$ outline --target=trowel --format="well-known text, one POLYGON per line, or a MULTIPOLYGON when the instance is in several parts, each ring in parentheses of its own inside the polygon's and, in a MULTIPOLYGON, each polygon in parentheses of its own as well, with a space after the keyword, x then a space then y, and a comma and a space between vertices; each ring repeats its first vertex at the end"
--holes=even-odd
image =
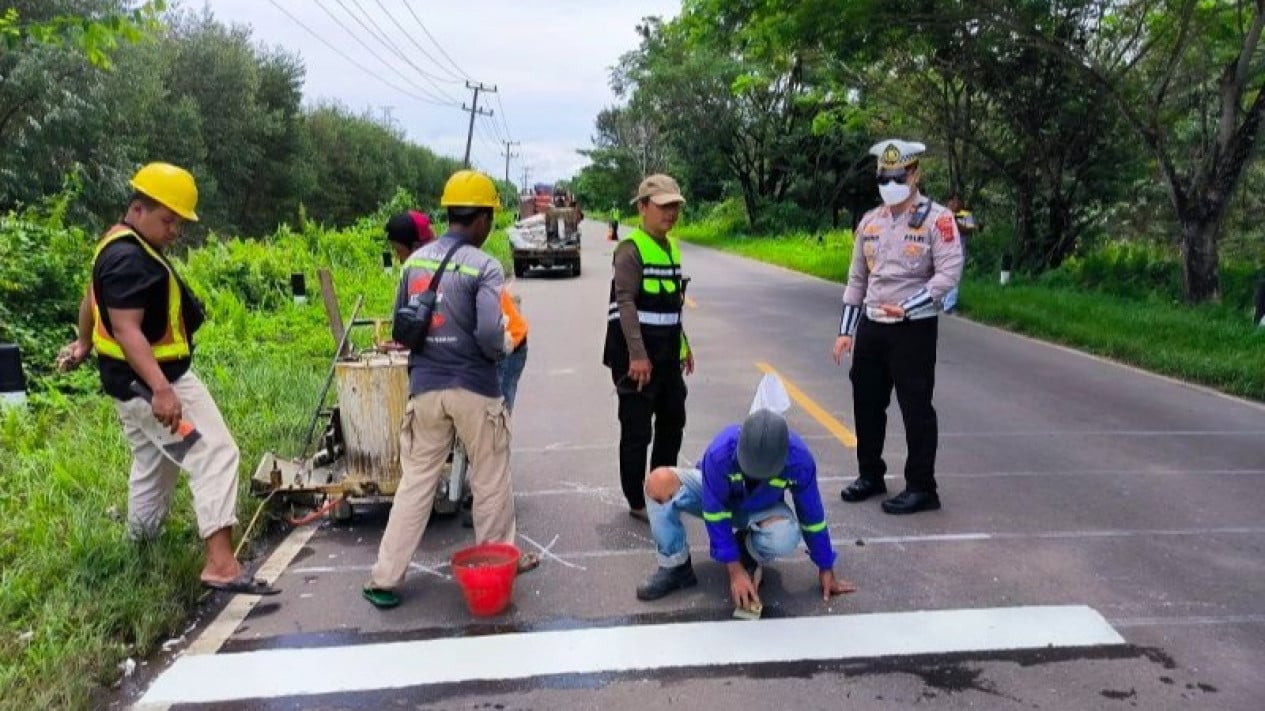
MULTIPOLYGON (((201 434, 191 422, 182 419, 179 423, 175 434, 179 436, 179 440, 163 445, 163 449, 175 462, 181 462, 196 442, 202 438, 201 434)), ((138 381, 132 381, 129 386, 130 390, 152 405, 153 392, 146 385, 138 381)))

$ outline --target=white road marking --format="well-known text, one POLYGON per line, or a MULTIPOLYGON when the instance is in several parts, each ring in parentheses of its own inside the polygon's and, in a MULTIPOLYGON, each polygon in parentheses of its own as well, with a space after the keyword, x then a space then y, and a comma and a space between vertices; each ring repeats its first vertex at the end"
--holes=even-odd
POLYGON ((1209 387, 1188 382, 1147 370, 1102 356, 1079 350, 1074 348, 1010 331, 961 316, 956 320, 975 327, 992 331, 1000 335, 1017 339, 1067 353, 1110 366, 1130 371, 1136 374, 1163 381, 1167 383, 1213 396, 1265 412, 1265 404, 1249 400, 1222 392, 1209 387))
MULTIPOLYGON (((1016 478, 1053 478, 1079 476, 1254 476, 1265 475, 1265 469, 1164 470, 1160 469, 1128 470, 1114 469, 1090 470, 1028 471, 962 472, 936 472, 937 479, 1016 478)), ((590 495, 605 499, 617 494, 621 498, 616 504, 622 506, 622 490, 617 487, 598 487, 562 482, 568 484, 568 488, 527 489, 515 492, 515 498, 528 498, 563 495, 590 495)), ((817 481, 821 483, 852 482, 856 476, 818 476, 817 481)), ((884 476, 889 480, 903 480, 903 476, 898 473, 884 476)))
MULTIPOLYGON (((201 655, 214 654, 233 633, 249 614, 262 598, 248 595, 237 595, 222 610, 199 636, 183 653, 187 655, 201 655)), ((318 523, 293 530, 276 548, 265 562, 255 573, 255 577, 274 583, 286 569, 319 528, 318 523)))
POLYGON ((1250 614, 1246 615, 1209 616, 1163 617, 1123 618, 1109 620, 1112 625, 1118 627, 1190 626, 1229 625, 1258 624, 1265 624, 1265 614, 1250 614))
POLYGON ((519 679, 562 674, 587 674, 689 667, 873 658, 886 656, 1122 645, 1125 641, 1096 610, 1084 606, 1050 606, 951 610, 774 619, 751 622, 706 622, 580 629, 321 648, 288 649, 182 657, 153 684, 137 708, 161 704, 222 702, 240 699, 285 697, 485 680, 519 679), (303 669, 338 670, 319 674, 285 673, 303 669))
MULTIPOLYGON (((1265 527, 1245 527, 1131 530, 1124 529, 1083 530, 1032 532, 972 532, 891 536, 859 536, 855 533, 832 526, 833 544, 834 549, 855 549, 855 540, 861 540, 866 545, 892 545, 902 549, 905 544, 974 542, 1028 540, 1077 540, 1190 536, 1201 537, 1220 535, 1265 535, 1265 527)), ((565 552, 560 554, 549 553, 548 557, 563 556, 572 561, 577 560, 634 557, 652 558, 653 551, 646 549, 598 549, 565 552)), ((313 574, 333 574, 363 572, 371 569, 373 565, 351 565, 343 567, 325 566, 296 568, 288 572, 294 575, 313 574)), ((705 554, 710 551, 708 545, 694 545, 689 548, 692 554, 705 554)), ((528 539, 534 545, 540 545, 528 539)))
POLYGON ((537 549, 542 556, 555 561, 573 569, 586 570, 584 566, 572 563, 551 552, 552 547, 557 543, 560 537, 556 534, 547 546, 542 546, 536 541, 524 534, 520 533, 517 535, 537 549))

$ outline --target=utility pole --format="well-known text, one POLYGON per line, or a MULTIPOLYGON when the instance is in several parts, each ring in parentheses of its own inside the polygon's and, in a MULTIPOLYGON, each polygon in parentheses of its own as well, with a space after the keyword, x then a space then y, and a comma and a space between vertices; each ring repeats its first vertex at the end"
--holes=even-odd
POLYGON ((505 158, 505 181, 508 185, 510 181, 509 165, 511 157, 519 157, 520 154, 511 152, 512 147, 515 146, 521 145, 521 142, 517 141, 505 141, 505 150, 502 154, 505 158))
POLYGON ((479 83, 474 83, 467 81, 465 87, 473 91, 472 105, 468 108, 463 102, 462 109, 470 113, 467 141, 463 163, 465 168, 470 168, 470 154, 474 123, 476 115, 493 116, 494 112, 490 110, 480 109, 478 105, 478 99, 480 92, 496 93, 497 89, 495 85, 489 86, 479 83))
POLYGON ((528 187, 529 185, 530 168, 526 164, 523 168, 522 186, 522 190, 530 191, 528 187))

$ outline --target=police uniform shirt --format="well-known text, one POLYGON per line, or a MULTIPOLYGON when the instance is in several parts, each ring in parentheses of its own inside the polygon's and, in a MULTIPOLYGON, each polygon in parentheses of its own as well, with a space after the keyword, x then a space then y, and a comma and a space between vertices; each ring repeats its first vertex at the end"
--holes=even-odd
MULTIPOLYGON (((961 239, 953 213, 946 208, 920 195, 899 215, 894 216, 889 206, 881 206, 866 213, 858 225, 847 287, 843 299, 845 306, 864 307, 867 316, 876 321, 888 320, 877 307, 884 304, 898 305, 905 309, 907 318, 914 319, 935 316, 937 304, 959 283, 963 264, 961 239), (909 223, 924 210, 927 216, 916 226, 909 223)), ((859 318, 850 319, 845 315, 840 334, 854 335, 859 318)))
MULTIPOLYGON (((168 272, 134 240, 141 238, 125 237, 104 247, 94 264, 92 275, 94 292, 99 303, 103 325, 110 327, 108 309, 143 309, 141 331, 151 343, 160 340, 167 330, 168 286, 168 272)), ((130 382, 140 379, 127 362, 101 356, 98 360, 101 382, 105 392, 116 399, 127 401, 135 396, 129 389, 130 382)), ((177 277, 182 297, 182 311, 192 349, 192 336, 205 320, 203 307, 183 281, 177 277)), ((168 381, 173 382, 187 372, 191 363, 191 357, 158 363, 168 381)))

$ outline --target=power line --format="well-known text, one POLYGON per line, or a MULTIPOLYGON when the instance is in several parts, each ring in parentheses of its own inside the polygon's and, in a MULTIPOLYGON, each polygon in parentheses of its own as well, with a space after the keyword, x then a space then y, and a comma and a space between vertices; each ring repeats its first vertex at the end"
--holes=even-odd
POLYGON ((338 55, 365 73, 404 95, 421 102, 444 106, 456 105, 454 102, 443 102, 420 96, 406 89, 402 88, 369 69, 315 32, 288 11, 275 0, 269 0, 270 3, 284 14, 297 25, 338 55))
MULTIPOLYGON (((437 68, 446 73, 456 81, 463 81, 468 78, 455 74, 450 70, 445 67, 418 42, 411 32, 404 32, 421 53, 437 66, 437 68)), ((383 4, 380 0, 375 0, 376 3, 393 23, 395 24, 397 28, 403 31, 403 26, 390 12, 383 4)))
POLYGON ((488 117, 485 122, 491 130, 492 137, 495 138, 497 143, 502 143, 507 140, 509 140, 507 136, 503 135, 499 124, 495 119, 495 117, 488 117))
POLYGON ((508 123, 507 116, 499 92, 496 96, 500 112, 500 119, 505 129, 506 139, 508 140, 513 134, 508 123))
POLYGON ((408 0, 404 0, 404 4, 406 8, 416 21, 423 31, 443 57, 445 57, 454 69, 465 78, 469 80, 469 76, 447 53, 439 42, 430 32, 411 6, 408 0))
MULTIPOLYGON (((436 103, 446 103, 455 107, 457 102, 446 102, 430 90, 422 86, 406 75, 390 62, 377 53, 369 44, 365 42, 355 33, 320 0, 316 0, 317 6, 323 11, 349 36, 359 44, 371 55, 381 63, 390 69, 405 82, 436 103)), ((348 9, 343 6, 344 12, 348 9)), ((353 16, 352 19, 359 19, 353 16)))
MULTIPOLYGON (((446 92, 437 82, 456 83, 454 80, 434 75, 424 70, 412 61, 407 53, 403 51, 377 23, 372 16, 361 5, 358 0, 349 0, 377 31, 369 31, 376 39, 386 44, 429 83, 430 83, 439 94, 452 102, 457 103, 457 99, 446 92)), ((335 0, 346 10, 343 0, 335 0)))

